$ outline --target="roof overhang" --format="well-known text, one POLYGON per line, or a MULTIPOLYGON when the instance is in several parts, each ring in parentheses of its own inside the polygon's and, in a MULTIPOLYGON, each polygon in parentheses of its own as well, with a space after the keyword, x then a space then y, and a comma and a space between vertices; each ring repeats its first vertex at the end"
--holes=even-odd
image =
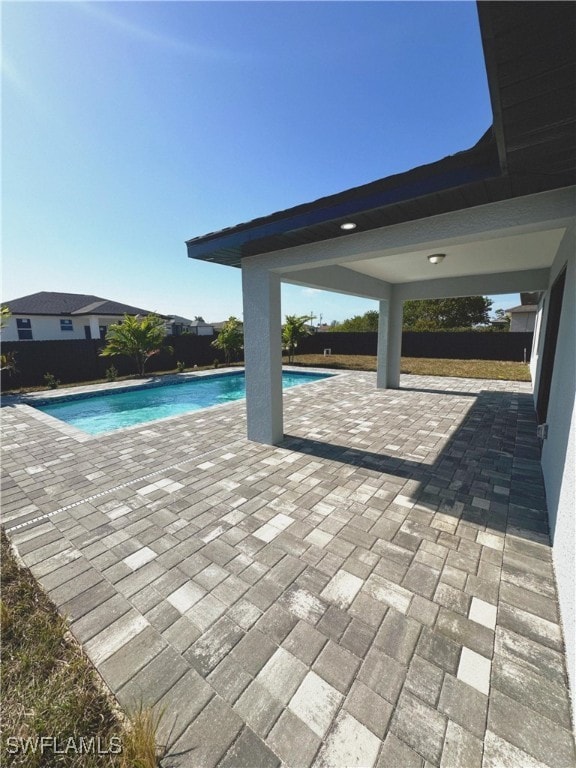
MULTIPOLYGON (((479 2, 478 10, 494 119, 494 124, 474 147, 431 164, 245 223, 187 241, 188 257, 238 267, 246 257, 283 252, 326 243, 338 253, 340 241, 352 238, 358 244, 363 234, 422 220, 428 221, 446 215, 569 187, 576 183, 576 4, 537 2, 479 2), (341 230, 339 225, 352 220, 357 226, 351 233, 341 230)), ((396 275, 388 274, 387 281, 405 282, 407 278, 406 249, 398 249, 397 256, 405 264, 396 275)), ((374 260, 363 272, 374 280, 374 260)), ((412 281, 426 279, 424 275, 416 274, 412 281)), ((355 263, 356 272, 362 272, 360 263, 355 263)))

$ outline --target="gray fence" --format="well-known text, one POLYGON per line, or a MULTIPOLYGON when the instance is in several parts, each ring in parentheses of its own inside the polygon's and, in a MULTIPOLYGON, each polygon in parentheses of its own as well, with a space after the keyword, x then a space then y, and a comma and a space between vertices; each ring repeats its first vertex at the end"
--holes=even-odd
MULTIPOLYGON (((22 387, 43 385, 45 373, 51 373, 64 384, 105 378, 106 370, 113 365, 121 376, 135 373, 135 363, 126 357, 100 357, 99 352, 105 343, 98 340, 71 340, 66 341, 31 341, 7 342, 2 345, 3 352, 15 352, 17 370, 12 376, 2 371, 2 386, 4 390, 22 387)), ((404 357, 416 357, 518 361, 529 361, 533 333, 479 332, 403 332, 402 353, 404 357)), ((150 359, 147 365, 147 372, 175 370, 177 361, 182 361, 187 367, 211 365, 214 361, 224 362, 223 354, 210 345, 214 337, 206 336, 184 335, 167 339, 165 344, 173 347, 171 351, 166 348, 150 359)), ((332 332, 314 334, 302 340, 298 348, 299 353, 323 353, 324 349, 331 349, 332 354, 376 355, 377 333, 350 333, 332 332)))

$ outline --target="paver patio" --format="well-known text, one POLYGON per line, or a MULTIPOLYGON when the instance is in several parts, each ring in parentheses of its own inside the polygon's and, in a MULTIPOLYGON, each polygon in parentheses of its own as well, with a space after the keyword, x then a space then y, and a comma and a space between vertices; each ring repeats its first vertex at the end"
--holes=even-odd
POLYGON ((172 745, 162 765, 201 767, 345 767, 568 768, 576 763, 564 658, 530 385, 518 383, 402 376, 402 390, 375 390, 375 373, 349 373, 284 392, 285 442, 278 448, 247 442, 243 401, 98 437, 85 437, 24 405, 3 408, 3 523, 18 552, 71 625, 71 629, 123 706, 142 700, 166 708, 160 736, 172 745))

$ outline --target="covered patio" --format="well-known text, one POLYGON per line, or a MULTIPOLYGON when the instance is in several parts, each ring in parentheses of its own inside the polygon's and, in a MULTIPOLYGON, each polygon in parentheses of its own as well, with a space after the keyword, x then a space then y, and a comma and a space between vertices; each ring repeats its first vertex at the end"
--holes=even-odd
POLYGON ((400 387, 402 309, 404 300, 518 292, 541 293, 531 365, 541 456, 562 615, 568 649, 569 675, 573 692, 576 688, 576 607, 575 584, 576 428, 576 322, 574 297, 576 282, 576 123, 575 52, 576 6, 566 3, 516 2, 479 2, 478 13, 494 122, 473 148, 402 173, 187 241, 188 257, 235 267, 242 271, 247 389, 247 435, 257 443, 281 445, 285 431, 281 390, 281 282, 291 283, 379 300, 380 311, 376 387, 386 392, 400 387))
POLYGON ((6 406, 3 415, 3 522, 20 555, 71 624, 71 630, 123 706, 140 701, 166 709, 160 738, 171 743, 163 765, 208 768, 215 766, 376 766, 533 767, 566 768, 575 762, 563 642, 552 562, 533 402, 529 384, 401 376, 400 390, 378 389, 371 373, 347 373, 286 391, 284 398, 284 440, 277 447, 246 440, 245 404, 239 402, 97 437, 87 437, 26 405, 6 406))

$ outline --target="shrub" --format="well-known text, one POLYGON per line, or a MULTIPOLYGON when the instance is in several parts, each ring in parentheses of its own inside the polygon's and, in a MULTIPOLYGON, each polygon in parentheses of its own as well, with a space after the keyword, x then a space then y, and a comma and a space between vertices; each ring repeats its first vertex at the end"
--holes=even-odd
POLYGON ((56 378, 52 373, 48 372, 43 377, 46 384, 50 389, 57 389, 60 384, 60 380, 56 379, 56 378))

